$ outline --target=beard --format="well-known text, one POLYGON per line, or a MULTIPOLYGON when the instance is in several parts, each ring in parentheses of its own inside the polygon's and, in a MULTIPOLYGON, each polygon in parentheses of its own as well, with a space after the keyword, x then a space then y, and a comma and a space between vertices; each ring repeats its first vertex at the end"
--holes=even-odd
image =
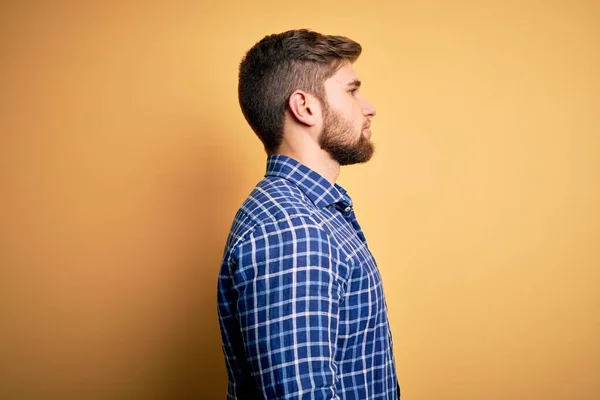
POLYGON ((332 159, 341 165, 349 165, 368 162, 373 155, 375 148, 374 144, 361 132, 358 139, 354 139, 356 129, 336 113, 325 107, 323 111, 324 121, 324 126, 319 139, 319 146, 328 153, 332 159))

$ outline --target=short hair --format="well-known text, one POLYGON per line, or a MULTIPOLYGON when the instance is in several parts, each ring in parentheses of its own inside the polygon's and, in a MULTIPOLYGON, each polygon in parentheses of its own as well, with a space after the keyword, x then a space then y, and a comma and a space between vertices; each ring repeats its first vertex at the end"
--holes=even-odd
POLYGON ((262 142, 268 154, 278 151, 283 138, 284 118, 290 95, 296 90, 302 90, 313 95, 323 103, 325 99, 324 82, 330 77, 346 62, 354 63, 363 50, 360 44, 344 36, 325 35, 306 29, 299 29, 266 36, 252 47, 242 59, 239 69, 238 96, 243 114, 250 126, 262 142))

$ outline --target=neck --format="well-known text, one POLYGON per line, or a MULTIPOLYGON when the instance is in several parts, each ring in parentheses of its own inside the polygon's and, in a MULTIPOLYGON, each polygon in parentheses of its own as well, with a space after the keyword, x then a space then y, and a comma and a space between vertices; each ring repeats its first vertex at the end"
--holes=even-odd
POLYGON ((326 179, 332 184, 334 185, 340 173, 340 165, 331 158, 329 154, 320 148, 303 149, 299 148, 294 148, 287 143, 284 142, 276 153, 287 156, 303 164, 318 173, 326 179))

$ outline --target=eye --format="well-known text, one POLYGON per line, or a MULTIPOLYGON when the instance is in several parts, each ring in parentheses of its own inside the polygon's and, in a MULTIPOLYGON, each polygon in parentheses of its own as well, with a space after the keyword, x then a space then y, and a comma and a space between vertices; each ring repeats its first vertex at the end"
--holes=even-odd
POLYGON ((356 96, 355 95, 358 89, 355 88, 348 91, 352 96, 356 96))

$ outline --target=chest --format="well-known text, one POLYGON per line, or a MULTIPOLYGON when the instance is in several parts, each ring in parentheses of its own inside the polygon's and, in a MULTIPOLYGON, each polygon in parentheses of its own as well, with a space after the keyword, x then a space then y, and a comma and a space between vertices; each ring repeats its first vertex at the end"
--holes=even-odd
POLYGON ((341 257, 349 268, 345 291, 345 299, 343 306, 349 314, 349 319, 358 318, 367 314, 372 317, 381 314, 385 307, 384 295, 380 273, 375 260, 367 245, 366 240, 358 223, 354 217, 353 213, 344 214, 339 212, 328 219, 328 226, 332 233, 332 238, 340 252, 341 257))

